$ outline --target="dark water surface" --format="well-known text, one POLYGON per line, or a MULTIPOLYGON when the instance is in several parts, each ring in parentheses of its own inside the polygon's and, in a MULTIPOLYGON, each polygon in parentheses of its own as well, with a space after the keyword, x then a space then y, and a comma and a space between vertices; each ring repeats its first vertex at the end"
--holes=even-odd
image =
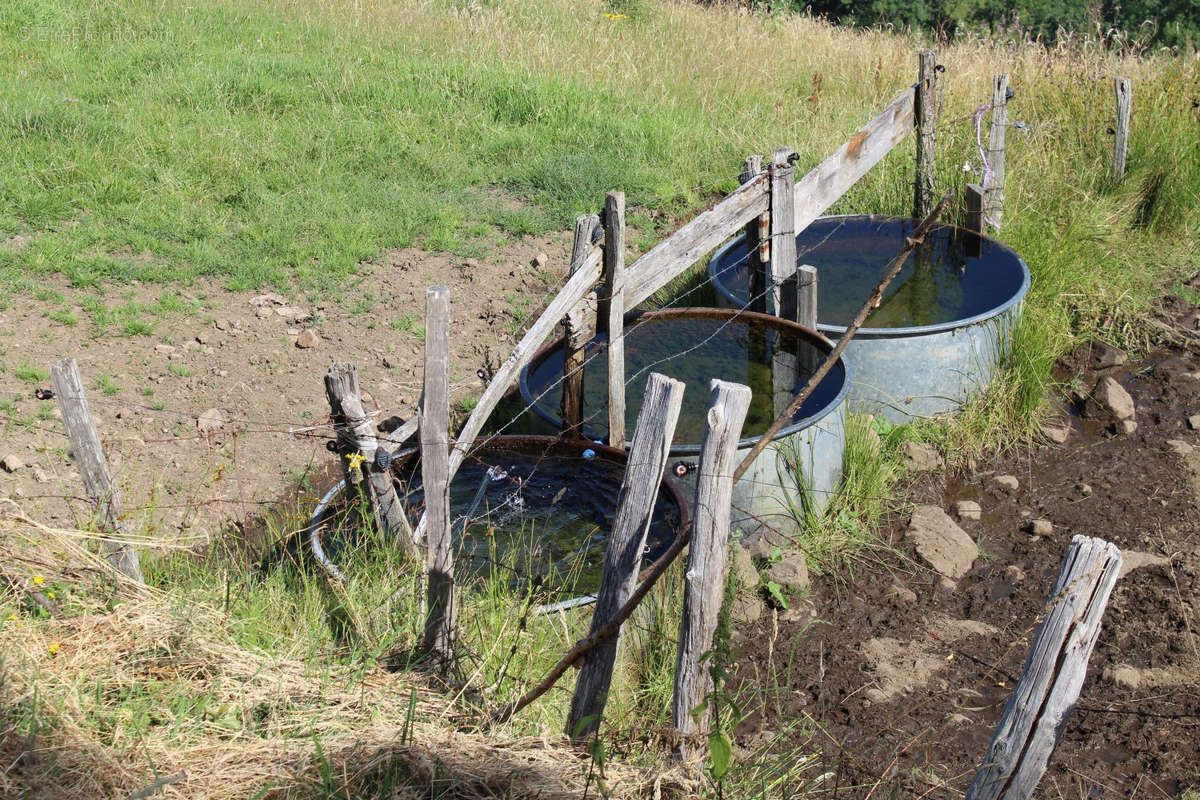
MULTIPOLYGON (((727 319, 658 317, 651 314, 626 323, 625 347, 627 388, 626 432, 631 439, 650 372, 659 372, 684 381, 687 386, 674 438, 676 444, 699 444, 702 439, 710 397, 710 380, 716 378, 748 385, 754 393, 742 437, 760 436, 784 409, 820 363, 828 348, 776 327, 731 316, 727 319)), ((587 346, 584 379, 584 429, 589 438, 600 439, 607 437, 607 379, 606 338, 598 337, 587 346)), ((542 416, 559 418, 563 354, 560 348, 531 366, 526 384, 533 398, 539 396, 537 407, 542 416)), ((845 369, 839 362, 793 418, 798 421, 824 410, 838 395, 845 383, 845 369)))
MULTIPOLYGON (((865 327, 886 328, 932 325, 966 319, 989 312, 1015 296, 1024 282, 1024 271, 1017 255, 997 242, 948 225, 937 226, 908 259, 902 270, 886 291, 882 305, 868 317, 865 327)), ((819 218, 797 236, 797 262, 818 268, 818 314, 820 323, 845 327, 860 309, 894 257, 905 247, 905 240, 915 227, 913 220, 875 216, 819 218)), ((738 240, 709 269, 734 296, 745 302, 748 277, 744 240, 738 240)), ((794 282, 783 285, 784 298, 794 307, 794 282)))

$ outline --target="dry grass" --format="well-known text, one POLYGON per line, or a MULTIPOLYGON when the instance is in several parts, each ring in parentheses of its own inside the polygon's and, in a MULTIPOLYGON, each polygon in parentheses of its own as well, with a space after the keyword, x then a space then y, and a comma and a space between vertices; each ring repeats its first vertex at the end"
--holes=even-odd
MULTIPOLYGON (((588 782, 590 760, 558 741, 459 732, 452 723, 456 713, 450 696, 431 689, 422 675, 317 660, 283 657, 238 644, 220 604, 181 604, 170 596, 119 585, 88 548, 89 534, 39 527, 7 506, 0 523, 0 556, 6 568, 38 576, 43 587, 71 585, 70 599, 61 598, 68 617, 55 621, 12 595, 0 600, 7 609, 22 609, 0 623, 4 645, 0 670, 0 796, 36 798, 205 797, 565 798, 582 796, 588 782)), ((677 778, 614 764, 607 766, 604 783, 615 798, 677 796, 685 791, 677 778)))

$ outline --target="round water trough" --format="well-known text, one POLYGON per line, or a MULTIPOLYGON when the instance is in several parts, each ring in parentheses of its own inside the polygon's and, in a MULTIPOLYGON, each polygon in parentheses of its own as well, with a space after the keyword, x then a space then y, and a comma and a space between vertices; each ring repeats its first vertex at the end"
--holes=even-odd
MULTIPOLYGON (((647 376, 652 371, 676 377, 687 385, 670 455, 669 468, 685 497, 694 497, 697 463, 713 378, 749 385, 754 394, 738 448, 740 461, 793 398, 833 345, 815 331, 776 317, 744 311, 686 308, 629 314, 625 321, 627 433, 632 437, 647 376)), ((848 367, 839 362, 733 489, 733 525, 749 532, 763 524, 793 530, 800 510, 807 506, 816 512, 824 507, 840 479, 844 441, 845 396, 849 385, 848 367)), ((537 416, 559 428, 564 339, 559 339, 541 350, 520 376, 520 392, 537 416)), ((603 354, 607 338, 600 334, 587 346, 584 376, 583 434, 594 441, 607 439, 607 361, 603 354)))
MULTIPOLYGON (((450 507, 457 584, 494 578, 518 586, 540 585, 550 600, 590 594, 598 588, 610 527, 615 515, 626 459, 625 452, 597 444, 571 443, 549 436, 495 436, 474 447, 450 483, 450 507)), ((315 558, 328 570, 338 571, 336 564, 346 547, 353 546, 358 535, 357 518, 340 527, 331 525, 340 501, 340 484, 330 492, 315 513, 310 527, 310 547, 315 558)), ((663 552, 688 521, 688 505, 671 480, 662 482, 652 516, 645 556, 647 564, 663 552)), ((392 464, 395 485, 414 526, 425 508, 418 453, 408 452, 392 464)))
MULTIPOLYGON (((999 242, 950 225, 939 225, 927 235, 925 242, 915 250, 885 294, 884 300, 845 350, 844 357, 855 375, 848 399, 852 409, 880 415, 896 423, 953 412, 989 384, 1001 359, 1010 352, 1011 330, 1019 318, 1020 305, 1030 285, 1030 272, 1020 257, 999 242)), ((823 217, 817 220, 797 236, 797 263, 817 267, 819 331, 834 339, 839 338, 916 225, 913 220, 869 215, 823 217)), ((747 303, 749 278, 744 237, 736 238, 717 251, 709 263, 709 274, 722 306, 742 307, 747 303)), ((783 316, 794 316, 795 289, 793 281, 782 286, 783 316)))

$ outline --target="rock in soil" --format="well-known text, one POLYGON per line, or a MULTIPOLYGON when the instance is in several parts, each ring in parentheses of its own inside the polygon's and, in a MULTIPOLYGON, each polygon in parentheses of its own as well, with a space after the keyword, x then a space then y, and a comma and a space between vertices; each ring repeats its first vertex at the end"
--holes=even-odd
POLYGON ((9 454, 0 459, 0 468, 9 473, 13 473, 21 469, 25 466, 22 460, 16 454, 9 454))
POLYGON ((731 615, 734 622, 745 624, 755 622, 764 614, 765 604, 757 595, 752 593, 739 593, 734 599, 731 609, 731 615))
POLYGON ((754 592, 759 585, 759 574, 754 565, 752 557, 746 548, 738 544, 732 548, 730 569, 735 578, 740 592, 754 592))
POLYGON ((1134 433, 1138 427, 1138 423, 1130 418, 1125 420, 1120 420, 1114 427, 1114 433, 1126 435, 1134 433))
POLYGON ((1110 376, 1105 376, 1098 381, 1092 393, 1092 398, 1098 406, 1117 420, 1131 420, 1135 415, 1135 407, 1134 402, 1129 392, 1110 376))
POLYGON ((1194 431, 1196 430, 1200 430, 1200 414, 1195 414, 1187 417, 1187 424, 1188 428, 1194 431))
POLYGON ((1068 422, 1061 418, 1052 418, 1042 422, 1040 428, 1043 435, 1048 440, 1057 444, 1061 444, 1065 442, 1069 436, 1071 428, 1068 422))
POLYGON ((792 592, 798 592, 808 589, 810 582, 809 575, 805 559, 802 553, 795 551, 784 552, 779 561, 769 566, 765 572, 765 577, 792 592))
POLYGON ((905 535, 907 540, 912 541, 919 556, 941 575, 956 580, 966 574, 971 568, 979 551, 975 543, 939 506, 922 505, 915 508, 905 535))
POLYGON ((1015 476, 1009 475, 998 475, 993 478, 991 482, 992 487, 1001 491, 1011 493, 1017 491, 1020 485, 1019 481, 1015 476))
POLYGON ((207 433, 219 430, 224 427, 225 419, 222 412, 216 408, 210 408, 201 414, 197 421, 197 429, 202 433, 207 433))
POLYGON ((313 348, 319 345, 321 340, 315 330, 311 329, 305 329, 298 336, 296 342, 296 347, 303 349, 313 348))
POLYGON ((1170 558, 1150 553, 1131 550, 1123 550, 1122 555, 1122 564, 1118 578, 1122 578, 1133 571, 1144 567, 1159 566, 1168 566, 1171 562, 1170 558))
POLYGON ((970 500, 962 500, 956 502, 954 506, 956 516, 961 520, 969 520, 976 521, 981 519, 982 515, 982 509, 978 502, 970 500))
POLYGON ((1091 363, 1093 370, 1098 371, 1122 366, 1128 362, 1128 354, 1123 350, 1098 340, 1091 343, 1091 363))
POLYGON ((1027 529, 1030 534, 1043 537, 1052 535, 1054 530, 1053 524, 1050 520, 1044 519, 1034 519, 1027 524, 1027 529))
POLYGON ((902 447, 905 466, 911 471, 918 472, 931 472, 939 469, 945 464, 942 456, 934 445, 915 442, 905 442, 902 447))

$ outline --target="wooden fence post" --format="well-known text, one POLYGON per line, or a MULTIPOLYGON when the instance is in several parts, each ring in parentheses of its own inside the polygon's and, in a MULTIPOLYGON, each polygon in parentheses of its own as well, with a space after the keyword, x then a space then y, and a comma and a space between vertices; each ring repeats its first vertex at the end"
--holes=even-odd
POLYGON ((966 795, 967 800, 1028 800, 1034 792, 1083 685, 1088 661, 1099 634, 1101 619, 1120 570, 1122 555, 1114 545, 1098 538, 1075 535, 1068 549, 1050 598, 1050 606, 1038 628, 1021 677, 997 727, 988 752, 966 795))
POLYGON ((919 55, 919 70, 915 102, 915 120, 917 135, 915 190, 913 217, 919 220, 927 217, 933 208, 935 193, 936 127, 936 75, 937 59, 936 50, 922 49, 919 55))
POLYGON ((51 380, 71 443, 74 459, 80 471, 88 496, 100 515, 101 530, 117 535, 113 539, 105 539, 103 547, 107 559, 114 569, 136 582, 142 583, 138 552, 130 542, 120 540, 130 538, 131 532, 125 520, 121 495, 118 489, 113 483, 101 442, 92 417, 76 361, 71 358, 61 360, 51 365, 51 380))
POLYGON ((1009 86, 1009 75, 1001 74, 994 77, 990 136, 988 152, 988 165, 991 171, 991 182, 987 189, 986 218, 998 230, 1002 222, 1005 184, 1005 166, 1006 132, 1008 125, 1007 105, 1009 86))
POLYGON ((452 537, 449 515, 449 336, 450 323, 449 292, 446 286, 434 286, 427 289, 424 389, 420 423, 421 470, 426 508, 428 553, 427 558, 428 579, 427 606, 423 647, 433 657, 438 669, 444 673, 454 669, 455 620, 452 537))
POLYGON ((1116 77, 1114 82, 1117 116, 1115 130, 1115 141, 1113 167, 1113 175, 1119 181, 1125 174, 1131 111, 1131 83, 1128 78, 1116 77))
POLYGON ((713 379, 711 383, 711 399, 699 461, 699 472, 678 648, 672 709, 673 724, 683 739, 678 752, 685 760, 693 759, 695 741, 709 732, 709 715, 707 710, 695 716, 691 713, 702 703, 713 687, 709 673, 701 659, 711 648, 723 597, 729 542, 732 487, 737 445, 751 399, 751 390, 746 386, 713 379))
POLYGON ((597 314, 604 319, 607 336, 608 396, 608 418, 609 446, 625 449, 625 370, 624 347, 625 279, 624 251, 625 247, 625 196, 623 192, 609 192, 606 196, 603 219, 604 229, 604 276, 607 292, 597 314))
POLYGON ((797 268, 797 311, 796 320, 799 324, 816 330, 818 322, 818 270, 810 265, 802 265, 797 268))
POLYGON ((984 226, 984 211, 985 191, 979 184, 967 184, 965 194, 966 211, 965 228, 973 233, 982 234, 984 226))
MULTIPOLYGON (((564 432, 571 437, 581 437, 583 409, 585 348, 596 329, 596 295, 592 292, 575 305, 564 320, 565 347, 561 412, 564 432)), ((569 274, 573 276, 582 268, 593 246, 595 235, 600 224, 599 216, 595 214, 579 215, 576 221, 569 274)))
MULTIPOLYGON (((766 310, 766 263, 769 256, 769 238, 770 212, 768 206, 768 211, 752 220, 745 226, 747 270, 748 279, 748 306, 751 310, 762 312, 766 310)), ((762 171, 762 155, 751 155, 746 158, 740 180, 743 185, 755 179, 762 171)))
POLYGON ((771 243, 769 265, 767 271, 767 313, 782 317, 781 288, 784 282, 796 273, 795 209, 795 192, 794 168, 790 160, 793 151, 784 147, 774 150, 770 172, 770 227, 771 243))
MULTIPOLYGON (((682 382, 657 373, 650 374, 633 437, 616 513, 609 536, 601 582, 591 624, 592 634, 601 629, 615 616, 633 592, 654 507, 681 406, 685 386, 682 382)), ((575 742, 585 739, 598 729, 606 702, 618 649, 620 630, 588 653, 577 681, 566 725, 566 734, 575 742)))
POLYGON ((362 472, 367 476, 366 487, 378 528, 397 540, 406 554, 415 555, 416 549, 412 537, 412 531, 393 483, 387 449, 380 447, 380 439, 374 433, 362 404, 355 366, 349 363, 335 363, 330 365, 324 379, 326 394, 337 435, 339 457, 345 478, 347 496, 362 483, 362 472))

